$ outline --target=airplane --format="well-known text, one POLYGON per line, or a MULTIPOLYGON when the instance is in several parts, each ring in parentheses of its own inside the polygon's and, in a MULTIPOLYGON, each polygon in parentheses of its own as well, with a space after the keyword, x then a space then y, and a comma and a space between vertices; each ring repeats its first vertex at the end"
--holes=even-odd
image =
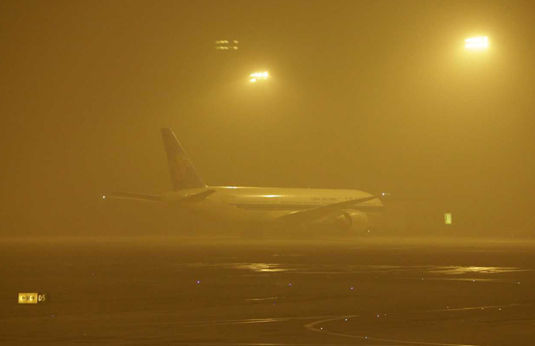
POLYGON ((252 224, 259 224, 277 229, 305 229, 322 228, 356 233, 369 230, 383 208, 382 198, 388 194, 374 195, 360 190, 340 189, 294 188, 226 186, 211 186, 206 184, 198 174, 188 155, 171 128, 162 128, 161 133, 166 152, 173 189, 159 194, 152 194, 129 192, 116 192, 102 195, 102 199, 125 199, 156 203, 162 203, 194 212, 199 215, 226 221, 231 223, 252 224))

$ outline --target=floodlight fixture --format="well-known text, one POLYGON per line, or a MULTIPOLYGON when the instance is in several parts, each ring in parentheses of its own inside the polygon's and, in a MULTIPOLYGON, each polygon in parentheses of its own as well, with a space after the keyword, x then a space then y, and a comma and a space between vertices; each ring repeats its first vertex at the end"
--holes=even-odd
POLYGON ((267 71, 263 71, 261 72, 255 72, 250 74, 249 77, 250 77, 249 82, 251 83, 255 83, 259 81, 267 80, 269 76, 269 74, 267 71))
POLYGON ((472 37, 465 39, 465 48, 468 50, 477 51, 486 50, 489 46, 489 41, 487 36, 475 36, 477 37, 472 37))

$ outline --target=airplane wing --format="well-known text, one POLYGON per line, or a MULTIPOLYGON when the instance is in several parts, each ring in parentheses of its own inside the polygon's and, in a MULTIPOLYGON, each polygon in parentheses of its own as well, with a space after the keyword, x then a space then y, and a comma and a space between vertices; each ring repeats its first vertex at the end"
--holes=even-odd
POLYGON ((359 208, 358 204, 371 200, 381 198, 377 195, 370 196, 346 201, 344 201, 330 204, 313 208, 302 210, 296 211, 279 217, 280 221, 291 223, 300 223, 309 222, 313 220, 317 220, 330 215, 345 208, 360 209, 367 210, 365 209, 370 209, 370 206, 362 206, 362 208, 359 208))

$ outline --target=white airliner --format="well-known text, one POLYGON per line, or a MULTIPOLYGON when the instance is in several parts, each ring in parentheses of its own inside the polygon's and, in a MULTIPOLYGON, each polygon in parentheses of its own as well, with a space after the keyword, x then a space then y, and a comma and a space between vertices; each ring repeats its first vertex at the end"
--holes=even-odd
POLYGON ((259 223, 277 228, 305 229, 309 227, 322 226, 349 232, 367 230, 373 225, 372 220, 383 208, 381 198, 385 194, 375 195, 358 190, 338 189, 289 188, 225 186, 207 186, 197 173, 192 163, 172 130, 164 127, 161 131, 167 155, 173 190, 159 194, 150 194, 126 192, 120 192, 103 195, 102 199, 128 199, 167 204, 195 211, 199 214, 235 222, 259 223))

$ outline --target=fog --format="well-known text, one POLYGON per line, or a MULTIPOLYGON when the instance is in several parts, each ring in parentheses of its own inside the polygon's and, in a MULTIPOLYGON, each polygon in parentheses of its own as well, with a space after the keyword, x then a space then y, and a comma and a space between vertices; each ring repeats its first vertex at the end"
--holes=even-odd
POLYGON ((534 48, 533 3, 526 1, 197 1, 110 1, 1 1, 0 6, 1 189, 0 236, 39 235, 87 235, 127 231, 137 224, 137 234, 154 227, 167 234, 187 233, 197 221, 180 222, 163 211, 128 205, 103 206, 100 196, 105 191, 159 192, 172 189, 159 131, 161 127, 173 127, 207 184, 219 185, 344 188, 376 192, 390 191, 388 233, 395 236, 445 234, 477 236, 528 237, 533 235, 534 170, 534 48), (481 34, 488 35, 491 44, 487 52, 473 53, 464 50, 464 38, 481 34), (253 85, 247 81, 250 72, 267 69, 270 81, 253 85), (238 51, 215 50, 215 40, 238 40, 238 51), (442 214, 452 212, 456 224, 444 229, 442 214))

